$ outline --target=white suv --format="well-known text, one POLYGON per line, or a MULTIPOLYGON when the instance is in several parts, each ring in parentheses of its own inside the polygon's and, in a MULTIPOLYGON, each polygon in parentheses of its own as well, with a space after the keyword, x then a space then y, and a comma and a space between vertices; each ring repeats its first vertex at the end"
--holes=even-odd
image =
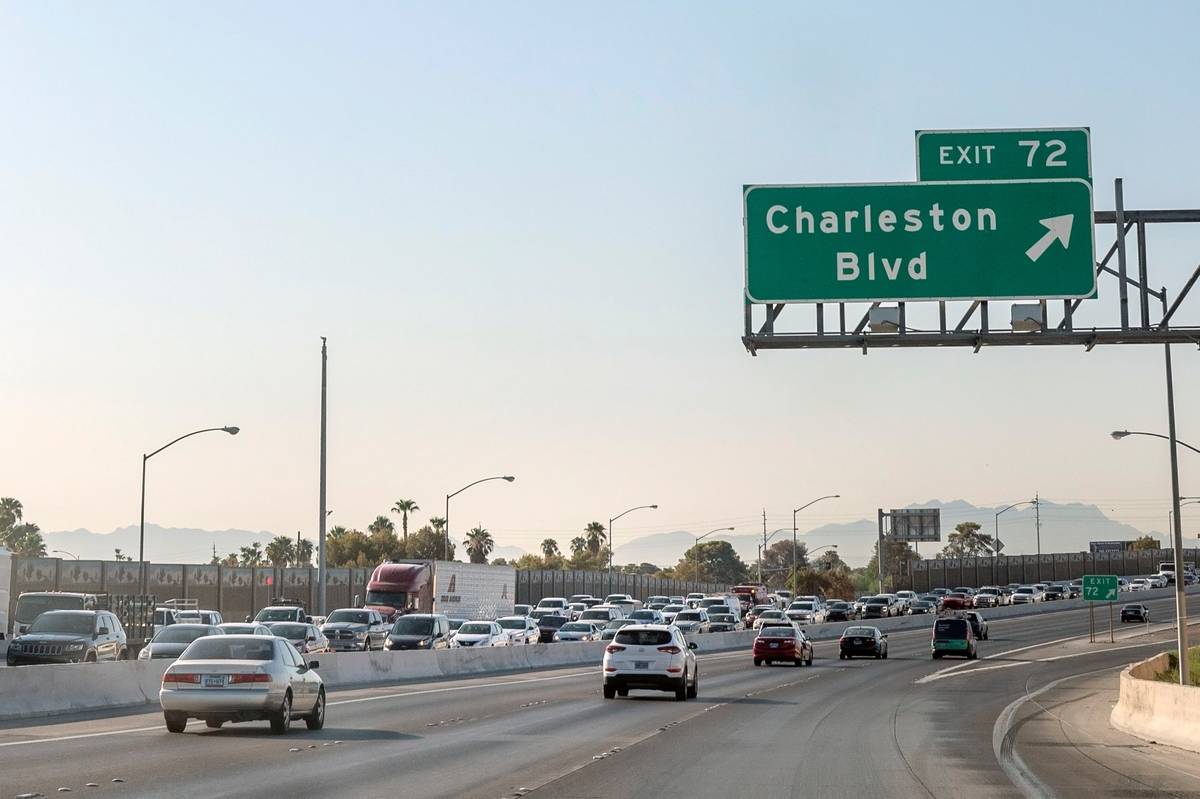
POLYGON ((630 689, 644 689, 674 692, 677 702, 696 697, 698 689, 698 665, 693 651, 697 645, 688 642, 676 627, 664 625, 627 625, 618 630, 611 644, 606 647, 602 665, 604 698, 611 699, 618 695, 627 696, 630 689))

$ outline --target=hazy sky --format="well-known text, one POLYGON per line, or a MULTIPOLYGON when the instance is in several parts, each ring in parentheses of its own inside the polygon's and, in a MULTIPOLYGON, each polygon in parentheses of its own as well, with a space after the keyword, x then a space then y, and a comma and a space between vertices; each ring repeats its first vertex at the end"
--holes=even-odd
MULTIPOLYGON (((724 3, 602 4, 7 3, 0 12, 0 287, 5 319, 0 380, 0 495, 16 495, 43 529, 106 529, 137 522, 140 455, 195 427, 237 423, 242 434, 194 437, 150 461, 147 518, 168 526, 312 532, 316 528, 320 335, 330 337, 329 498, 334 523, 363 526, 402 496, 439 515, 444 495, 479 477, 510 472, 517 482, 483 484, 454 500, 455 532, 482 522, 501 543, 533 548, 549 534, 564 542, 589 522, 647 502, 662 507, 623 518, 617 536, 734 524, 742 531, 789 524, 791 508, 825 492, 844 495, 805 514, 805 525, 874 516, 874 510, 935 497, 999 504, 1032 495, 1091 502, 1132 525, 1162 529, 1170 492, 1165 445, 1149 439, 1109 440, 1111 428, 1166 430, 1161 348, 1073 349, 746 353, 742 346, 742 183, 913 180, 916 128, 1090 125, 1098 208, 1112 208, 1112 178, 1125 176, 1127 208, 1198 207, 1196 4, 996 3, 970 10, 960 4, 724 3)), ((1152 230, 1152 282, 1175 287, 1200 259, 1200 229, 1152 230)), ((1176 347, 1179 436, 1199 440, 1200 354, 1176 347)), ((1183 494, 1200 494, 1200 461, 1183 453, 1183 494)), ((1199 318, 1197 297, 1181 321, 1199 318)))

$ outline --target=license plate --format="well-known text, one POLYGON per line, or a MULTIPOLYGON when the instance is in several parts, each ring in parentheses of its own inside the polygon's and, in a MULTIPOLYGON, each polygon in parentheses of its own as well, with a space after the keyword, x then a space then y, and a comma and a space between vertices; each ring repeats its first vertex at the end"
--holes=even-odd
POLYGON ((779 647, 779 643, 775 642, 772 642, 769 644, 770 648, 777 648, 779 647))
POLYGON ((650 666, 650 662, 644 661, 635 661, 634 666, 635 670, 648 670, 650 666))
POLYGON ((865 642, 861 639, 854 639, 853 643, 855 644, 853 645, 861 645, 865 642))
POLYGON ((208 687, 221 688, 226 686, 226 675, 205 675, 202 679, 202 687, 208 687))

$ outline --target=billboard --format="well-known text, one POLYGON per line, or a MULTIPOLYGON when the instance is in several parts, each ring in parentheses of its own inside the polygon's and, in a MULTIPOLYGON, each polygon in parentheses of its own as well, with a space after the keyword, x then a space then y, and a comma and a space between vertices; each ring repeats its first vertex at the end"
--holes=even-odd
POLYGON ((890 537, 895 540, 899 541, 920 543, 925 542, 940 542, 940 509, 935 508, 930 509, 894 509, 890 511, 891 526, 890 537))

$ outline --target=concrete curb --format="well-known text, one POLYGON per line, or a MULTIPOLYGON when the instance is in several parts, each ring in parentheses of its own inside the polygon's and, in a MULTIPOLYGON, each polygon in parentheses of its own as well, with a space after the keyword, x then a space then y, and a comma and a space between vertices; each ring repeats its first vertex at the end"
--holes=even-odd
POLYGON ((1120 697, 1110 716, 1110 723, 1116 729, 1139 738, 1200 753, 1200 688, 1156 681, 1155 676, 1169 669, 1168 653, 1161 653, 1148 659, 1132 665, 1123 670, 1120 676, 1120 697))

